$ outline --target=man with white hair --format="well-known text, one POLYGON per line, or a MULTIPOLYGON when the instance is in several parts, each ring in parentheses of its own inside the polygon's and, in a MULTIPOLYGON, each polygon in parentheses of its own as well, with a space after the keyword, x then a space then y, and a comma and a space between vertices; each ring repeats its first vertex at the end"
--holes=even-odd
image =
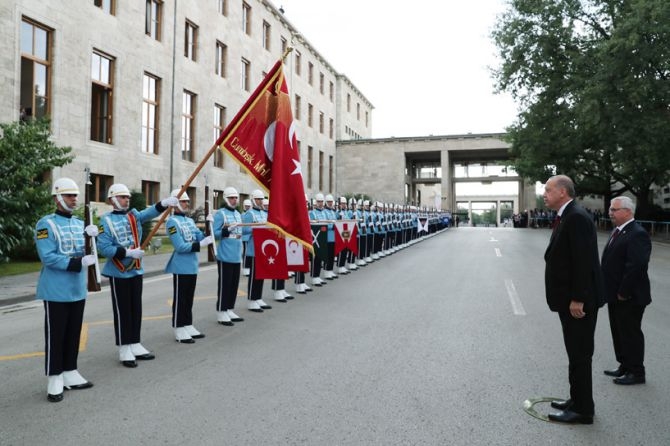
POLYGON ((629 197, 621 196, 613 199, 609 209, 609 216, 615 228, 603 251, 601 264, 605 286, 605 294, 608 304, 608 312, 615 355, 619 365, 616 369, 604 371, 606 375, 614 377, 613 382, 622 385, 641 384, 646 382, 644 362, 644 335, 641 328, 642 319, 646 306, 651 303, 650 286, 648 268, 652 247, 649 235, 634 219, 635 205, 629 197))

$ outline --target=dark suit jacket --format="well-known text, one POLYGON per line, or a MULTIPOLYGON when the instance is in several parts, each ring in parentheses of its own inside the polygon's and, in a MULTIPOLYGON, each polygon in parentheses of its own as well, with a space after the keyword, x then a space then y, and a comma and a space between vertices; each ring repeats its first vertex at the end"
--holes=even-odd
POLYGON ((547 302, 551 311, 568 311, 571 300, 583 302, 585 312, 604 305, 604 294, 597 242, 596 229, 592 218, 583 208, 572 201, 566 207, 563 212, 560 223, 553 233, 544 256, 546 264, 545 273, 545 289, 547 302))
POLYGON ((649 235, 636 221, 629 222, 613 241, 605 247, 602 256, 602 269, 605 285, 605 294, 607 302, 617 302, 617 293, 627 300, 639 305, 647 305, 651 302, 650 285, 648 274, 648 265, 652 247, 649 235))

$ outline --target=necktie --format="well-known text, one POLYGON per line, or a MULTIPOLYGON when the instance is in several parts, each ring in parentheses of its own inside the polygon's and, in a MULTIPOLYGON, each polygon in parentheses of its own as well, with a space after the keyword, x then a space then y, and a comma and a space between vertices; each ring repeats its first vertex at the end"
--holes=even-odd
POLYGON ((619 234, 620 232, 619 228, 616 228, 612 234, 609 242, 608 245, 609 246, 611 245, 619 234))
POLYGON ((557 226, 558 228, 561 218, 561 216, 559 215, 557 215, 554 219, 552 223, 552 229, 555 233, 557 226))

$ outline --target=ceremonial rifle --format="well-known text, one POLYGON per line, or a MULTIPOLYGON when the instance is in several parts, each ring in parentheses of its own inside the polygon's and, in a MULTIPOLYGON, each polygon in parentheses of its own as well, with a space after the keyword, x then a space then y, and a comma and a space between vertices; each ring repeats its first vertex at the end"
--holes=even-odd
MULTIPOLYGON (((95 263, 87 267, 87 289, 92 292, 101 290, 101 275, 96 242, 94 237, 89 236, 85 231, 85 255, 95 255, 95 263)), ((90 204, 90 187, 92 184, 90 180, 90 170, 87 166, 85 170, 86 174, 85 191, 85 200, 84 221, 85 227, 93 224, 92 208, 90 204)))
MULTIPOLYGON (((207 178, 205 177, 205 206, 204 210, 205 214, 205 235, 209 236, 214 234, 213 227, 213 222, 207 220, 207 218, 210 214, 211 210, 211 205, 209 199, 209 187, 207 183, 207 178)), ((215 262, 217 253, 216 239, 214 242, 207 247, 208 253, 208 262, 215 262)))

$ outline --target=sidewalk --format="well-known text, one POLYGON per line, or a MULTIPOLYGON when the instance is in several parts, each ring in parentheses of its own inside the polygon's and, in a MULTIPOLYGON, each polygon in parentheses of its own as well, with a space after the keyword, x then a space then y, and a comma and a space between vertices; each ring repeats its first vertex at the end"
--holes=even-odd
MULTIPOLYGON (((10 305, 35 299, 36 288, 39 272, 30 273, 7 276, 0 277, 0 307, 10 305)), ((149 277, 164 274, 164 269, 171 255, 171 252, 146 256, 142 259, 145 277, 149 277)), ((207 263, 207 251, 203 250, 199 254, 200 265, 207 263)), ((102 287, 110 284, 107 278, 102 277, 102 287)), ((101 268, 104 264, 103 258, 101 259, 101 268)))

